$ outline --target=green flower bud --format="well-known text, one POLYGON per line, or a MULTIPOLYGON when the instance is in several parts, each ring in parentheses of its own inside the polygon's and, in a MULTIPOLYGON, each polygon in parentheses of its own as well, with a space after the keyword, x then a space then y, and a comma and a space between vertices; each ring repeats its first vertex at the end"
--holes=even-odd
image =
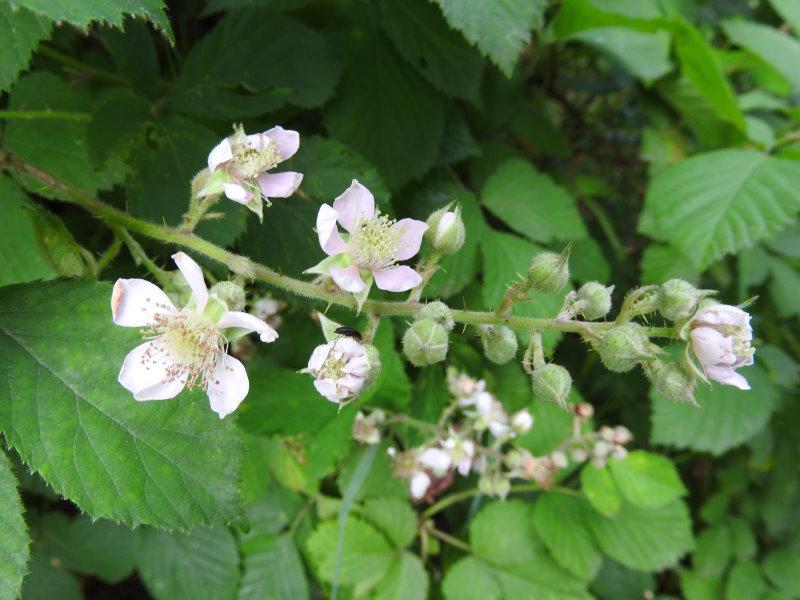
POLYGON ((447 305, 440 301, 434 301, 424 305, 418 314, 417 319, 431 319, 439 323, 448 331, 452 330, 454 326, 454 322, 450 308, 447 305))
POLYGON ((639 324, 629 323, 611 329, 606 333, 599 345, 599 352, 601 360, 605 367, 611 371, 621 373, 630 371, 641 361, 651 356, 651 352, 647 350, 648 339, 639 324))
POLYGON ((694 312, 697 306, 699 299, 706 295, 706 293, 697 289, 690 283, 681 279, 671 279, 660 286, 657 295, 657 306, 660 313, 664 318, 674 321, 686 319, 690 317, 694 312))
POLYGON ((532 389, 536 397, 544 401, 556 404, 563 409, 566 409, 568 397, 571 389, 572 379, 568 371, 563 367, 554 363, 548 363, 534 370, 531 378, 532 384, 532 389))
POLYGON ((569 278, 568 255, 567 253, 542 252, 533 257, 530 266, 528 276, 528 281, 531 287, 536 291, 545 294, 555 293, 564 288, 567 283, 569 278))
POLYGON ((25 203, 24 208, 28 209, 35 229, 36 235, 50 262, 60 277, 84 277, 92 272, 84 257, 87 253, 77 242, 71 233, 57 216, 35 205, 25 203))
POLYGON ((611 295, 615 286, 607 287, 600 283, 595 281, 591 281, 584 284, 577 292, 576 297, 577 301, 581 303, 580 312, 586 320, 593 320, 601 318, 605 316, 610 312, 612 304, 611 295))
POLYGON ((494 476, 485 476, 480 478, 478 482, 478 488, 481 493, 485 495, 497 497, 504 500, 510 491, 510 482, 505 478, 499 475, 494 476))
POLYGON ((370 366, 364 383, 364 390, 375 383, 380 373, 383 364, 381 363, 378 349, 374 345, 368 344, 364 344, 364 350, 370 366))
POLYGON ((649 360, 642 364, 645 373, 652 383, 654 392, 659 396, 668 400, 697 405, 694 394, 696 384, 695 380, 676 364, 670 363, 665 364, 657 360, 649 360))
POLYGON ((230 311, 242 311, 245 306, 245 290, 239 285, 229 281, 222 281, 213 285, 209 291, 210 295, 215 296, 223 302, 230 311))
POLYGON ((427 221, 428 229, 425 234, 425 238, 433 250, 442 254, 452 254, 456 252, 463 246, 465 239, 465 227, 461 215, 461 209, 457 206, 453 212, 448 209, 453 205, 451 203, 446 206, 432 213, 427 221))
POLYGON ((516 355, 518 347, 518 340, 513 330, 507 326, 497 325, 481 325, 479 328, 480 339, 483 347, 484 353, 489 360, 497 364, 503 364, 513 359, 516 355))
POLYGON ((446 357, 449 343, 447 331, 443 325, 431 319, 422 319, 414 322, 406 331, 402 339, 403 352, 408 360, 415 366, 426 366, 443 361, 446 357))

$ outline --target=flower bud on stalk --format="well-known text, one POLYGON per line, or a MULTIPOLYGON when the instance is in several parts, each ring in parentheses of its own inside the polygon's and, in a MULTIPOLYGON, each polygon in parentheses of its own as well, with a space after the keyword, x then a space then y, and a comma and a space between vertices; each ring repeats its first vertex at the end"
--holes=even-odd
POLYGON ((694 395, 696 384, 695 380, 676 364, 672 363, 664 363, 658 360, 649 360, 641 363, 645 374, 651 382, 654 390, 657 395, 668 400, 697 405, 694 395))
POLYGON ((553 363, 549 363, 534 369, 531 377, 532 385, 532 389, 536 397, 544 401, 556 404, 562 409, 566 409, 567 405, 567 399, 571 389, 572 379, 567 369, 559 365, 553 363))
POLYGON ((425 234, 425 238, 434 251, 444 255, 452 254, 458 251, 463 246, 465 239, 465 227, 461 215, 461 209, 457 206, 454 212, 449 210, 453 203, 433 212, 427 221, 428 229, 425 234))
POLYGON ((628 372, 643 360, 652 356, 652 352, 648 348, 648 339, 640 325, 633 322, 610 329, 606 332, 598 347, 601 360, 605 367, 611 371, 621 373, 628 372))
POLYGON ((681 279, 671 279, 660 286, 657 295, 657 306, 661 315, 668 320, 675 321, 686 319, 692 315, 696 308, 699 300, 712 292, 697 289, 690 283, 681 279))
POLYGON ((505 499, 510 491, 510 482, 505 478, 499 475, 489 475, 480 478, 478 482, 478 488, 481 493, 490 496, 497 497, 501 499, 505 499))
POLYGON ((454 326, 454 322, 450 308, 447 305, 440 301, 433 301, 424 305, 418 314, 418 319, 431 319, 442 325, 447 331, 451 331, 454 326))
POLYGON ((576 293, 576 299, 578 303, 579 312, 586 320, 594 320, 604 317, 610 312, 612 304, 611 295, 615 286, 607 287, 598 282, 592 281, 584 284, 576 293))
POLYGON ((437 363, 445 360, 449 346, 448 333, 444 326, 432 319, 426 318, 415 321, 406 331, 402 339, 403 352, 407 359, 415 366, 425 366, 437 363))
POLYGON ((484 353, 489 360, 497 364, 503 364, 509 361, 515 357, 518 349, 518 341, 516 335, 512 329, 506 326, 498 325, 481 325, 479 328, 480 339, 483 347, 484 353))
POLYGON ((534 421, 533 415, 527 409, 522 409, 513 414, 510 421, 512 430, 516 433, 521 435, 527 433, 532 428, 534 421))
POLYGON ((564 253, 560 254, 551 252, 542 252, 533 257, 530 266, 528 276, 528 282, 533 289, 538 292, 544 294, 549 294, 557 292, 566 286, 569 278, 568 253, 564 253))
POLYGON ((217 297, 227 306, 228 310, 237 311, 243 310, 245 306, 245 291, 241 286, 233 282, 227 281, 215 283, 210 289, 210 294, 217 297))

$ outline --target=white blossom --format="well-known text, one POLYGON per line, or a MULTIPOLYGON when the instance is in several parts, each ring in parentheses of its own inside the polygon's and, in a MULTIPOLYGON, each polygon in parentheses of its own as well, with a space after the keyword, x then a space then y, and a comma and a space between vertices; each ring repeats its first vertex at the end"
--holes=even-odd
POLYGON ((691 349, 701 364, 706 375, 711 379, 727 385, 731 385, 743 390, 749 390, 750 386, 744 377, 735 371, 739 368, 753 364, 754 349, 750 346, 753 336, 749 313, 733 306, 717 304, 704 307, 693 318, 691 324, 691 349))
POLYGON ((351 337, 340 337, 330 342, 316 347, 311 356, 307 368, 300 372, 311 374, 315 378, 314 386, 321 395, 332 402, 341 403, 354 397, 363 389, 370 370, 370 361, 363 346, 351 337))

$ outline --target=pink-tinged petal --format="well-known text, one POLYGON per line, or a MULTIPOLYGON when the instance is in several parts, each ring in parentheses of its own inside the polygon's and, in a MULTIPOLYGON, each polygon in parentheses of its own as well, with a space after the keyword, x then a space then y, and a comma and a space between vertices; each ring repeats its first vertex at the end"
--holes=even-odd
POLYGON ((409 267, 403 265, 372 271, 374 276, 377 287, 385 291, 398 292, 404 292, 418 286, 422 281, 421 276, 415 271, 409 267))
POLYGON ((211 172, 215 171, 217 167, 232 159, 233 157, 232 149, 228 138, 224 138, 218 145, 213 148, 208 157, 208 167, 211 172))
POLYGON ((261 341, 269 343, 275 341, 278 337, 278 333, 264 321, 248 313, 236 311, 229 311, 220 318, 217 324, 219 328, 239 328, 258 333, 261 341))
POLYGON ((725 385, 731 385, 742 390, 751 390, 750 386, 745 378, 731 368, 726 366, 711 366, 706 368, 706 372, 709 378, 725 385))
POLYGON ((436 239, 438 240, 456 220, 456 213, 448 211, 440 218, 437 228, 436 235, 436 239))
POLYGON ((192 291, 192 297, 194 300, 197 312, 203 312, 208 299, 208 294, 201 268, 193 259, 183 252, 179 252, 171 256, 181 272, 181 273, 192 291))
POLYGON ((313 374, 316 375, 323 366, 331 351, 332 347, 332 343, 316 346, 309 359, 307 370, 313 374))
POLYGON ((282 172, 280 173, 271 173, 264 174, 258 177, 258 181, 264 196, 268 198, 277 198, 275 197, 285 198, 291 196, 298 188, 303 178, 303 174, 296 172, 282 172))
POLYGON ((246 148, 253 150, 260 151, 269 143, 269 139, 265 140, 263 134, 252 134, 250 135, 246 135, 242 144, 246 148))
POLYGON ((733 350, 733 342, 732 338, 726 337, 718 331, 709 327, 699 327, 691 331, 692 348, 699 361, 704 365, 726 364, 727 365, 733 364, 736 360, 733 350))
POLYGON ((373 219, 375 212, 375 202, 372 193, 364 186, 354 179, 349 188, 334 200, 333 207, 338 214, 339 223, 350 233, 352 233, 356 225, 373 219))
POLYGON ((398 250, 396 252, 394 258, 399 261, 405 260, 411 258, 419 252, 423 236, 428 227, 426 223, 421 221, 408 218, 400 220, 392 226, 392 230, 400 233, 398 250))
POLYGON ((275 142, 277 149, 283 160, 287 160, 296 153, 299 147, 300 139, 299 132, 292 130, 286 130, 279 126, 275 126, 262 134, 270 138, 275 142))
POLYGON ((339 403, 340 400, 338 395, 337 386, 333 379, 328 378, 328 379, 315 380, 314 385, 317 391, 328 400, 335 403, 339 403))
POLYGON ((334 268, 330 270, 330 274, 334 281, 342 290, 354 293, 358 293, 364 290, 365 284, 356 266, 352 266, 347 268, 334 268))
POLYGON ((319 210, 316 223, 316 227, 321 248, 330 256, 333 256, 345 252, 347 247, 340 234, 337 228, 337 223, 338 213, 330 206, 326 204, 322 204, 319 210))
POLYGON ((249 380, 245 368, 239 360, 220 350, 217 356, 217 360, 206 390, 212 410, 222 418, 236 410, 246 396, 249 390, 249 380))
POLYGON ((431 483, 430 477, 423 471, 418 471, 413 474, 409 484, 409 489, 413 498, 418 499, 422 498, 426 493, 431 483))
POLYGON ((126 356, 118 377, 118 382, 134 394, 134 398, 138 401, 171 399, 178 395, 185 386, 185 377, 174 378, 166 372, 172 364, 172 357, 166 354, 160 354, 152 341, 140 345, 135 348, 126 356))
POLYGON ((223 183, 223 190, 226 197, 240 204, 246 204, 253 198, 253 194, 247 190, 241 185, 237 183, 223 183))
POLYGON ((118 279, 113 288, 111 300, 112 319, 115 324, 126 327, 143 327, 154 323, 154 316, 159 313, 174 311, 175 307, 165 293, 151 282, 141 279, 118 279))

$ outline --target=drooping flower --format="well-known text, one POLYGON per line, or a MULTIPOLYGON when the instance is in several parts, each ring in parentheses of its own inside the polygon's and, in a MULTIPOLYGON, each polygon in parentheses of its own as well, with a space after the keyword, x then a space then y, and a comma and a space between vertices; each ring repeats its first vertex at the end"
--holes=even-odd
POLYGON ((176 308, 164 292, 149 281, 138 279, 118 279, 113 288, 111 306, 113 322, 120 326, 141 328, 146 341, 130 352, 125 359, 118 380, 139 401, 171 399, 185 388, 200 387, 207 392, 212 409, 222 418, 234 411, 249 392, 249 381, 244 367, 240 361, 227 354, 225 347, 229 341, 245 332, 257 332, 262 342, 272 342, 279 336, 269 325, 247 313, 229 310, 223 301, 208 293, 200 266, 182 251, 172 256, 192 292, 190 302, 182 309, 176 308))
POLYGON ((300 372, 311 374, 315 378, 314 385, 318 392, 331 402, 342 403, 356 396, 364 387, 370 373, 371 362, 364 346, 351 337, 341 337, 316 347, 311 356, 307 368, 300 372))
POLYGON ((237 126, 233 135, 225 138, 213 148, 208 157, 208 168, 211 175, 198 195, 205 196, 222 193, 231 200, 247 206, 261 216, 262 200, 269 202, 269 198, 292 196, 303 179, 302 173, 292 172, 268 173, 271 169, 295 154, 299 147, 299 133, 276 126, 262 133, 249 135, 245 134, 241 126, 237 126))
POLYGON ((354 294, 363 302, 374 280, 378 288, 394 292, 407 291, 421 284, 421 276, 409 266, 395 264, 412 257, 419 252, 423 235, 428 227, 424 222, 408 218, 395 221, 377 211, 373 196, 367 188, 354 179, 350 187, 334 201, 333 206, 324 203, 319 209, 316 225, 319 241, 323 251, 330 257, 306 271, 330 276, 340 289, 354 294), (345 229, 346 235, 339 232, 337 223, 345 229))
POLYGON ((691 348, 708 377, 723 384, 732 385, 743 390, 749 390, 750 386, 744 377, 735 371, 739 368, 753 364, 754 349, 749 345, 753 338, 749 313, 731 305, 712 304, 699 310, 691 322, 691 348))

